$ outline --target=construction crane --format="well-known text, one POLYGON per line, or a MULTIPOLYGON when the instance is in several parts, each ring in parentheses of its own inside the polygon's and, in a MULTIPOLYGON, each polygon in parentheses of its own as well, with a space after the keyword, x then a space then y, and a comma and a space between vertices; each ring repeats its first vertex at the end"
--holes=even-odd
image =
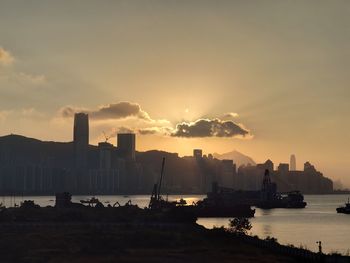
POLYGON ((162 165, 160 178, 158 190, 158 200, 160 199, 160 195, 161 187, 163 179, 164 170, 165 162, 165 157, 163 157, 162 161, 162 165))
POLYGON ((160 196, 161 187, 163 179, 164 170, 165 162, 165 157, 163 157, 162 162, 161 174, 160 175, 159 183, 155 183, 153 189, 149 205, 149 208, 160 208, 162 201, 161 194, 160 196))
POLYGON ((108 141, 112 136, 111 135, 107 136, 105 132, 103 130, 103 134, 105 138, 105 139, 106 144, 108 141))

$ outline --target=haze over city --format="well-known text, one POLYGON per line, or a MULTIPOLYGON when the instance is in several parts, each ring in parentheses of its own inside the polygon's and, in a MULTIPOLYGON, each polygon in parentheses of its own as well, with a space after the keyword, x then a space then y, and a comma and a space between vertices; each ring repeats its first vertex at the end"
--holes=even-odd
POLYGON ((309 160, 329 178, 342 181, 346 186, 350 185, 348 170, 350 165, 349 142, 349 87, 349 20, 350 6, 347 1, 337 1, 337 6, 330 1, 251 1, 158 1, 80 1, 34 2, 2 1, 0 11, 0 135, 14 133, 44 140, 72 141, 72 122, 74 113, 83 111, 90 115, 90 144, 96 144, 105 139, 103 132, 112 137, 109 142, 114 143, 117 132, 132 131, 137 134, 137 150, 159 149, 191 156, 193 148, 202 148, 204 153, 225 153, 235 149, 251 157, 258 163, 270 158, 276 163, 289 161, 290 153, 297 156, 297 168, 301 169, 304 162, 309 160))

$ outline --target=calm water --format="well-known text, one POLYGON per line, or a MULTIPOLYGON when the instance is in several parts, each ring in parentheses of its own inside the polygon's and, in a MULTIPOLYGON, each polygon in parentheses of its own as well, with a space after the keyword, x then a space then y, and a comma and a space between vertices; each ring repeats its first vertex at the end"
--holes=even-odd
MULTIPOLYGON (((277 238, 280 243, 306 247, 311 250, 316 251, 317 247, 316 241, 322 240, 324 252, 339 252, 345 254, 349 253, 350 249, 350 215, 337 214, 335 209, 346 201, 348 197, 347 195, 306 195, 305 199, 308 204, 305 209, 278 209, 266 210, 256 209, 255 218, 251 219, 253 227, 250 231, 252 235, 257 235, 263 238, 270 236, 277 238)), ((97 196, 101 202, 112 204, 117 201, 122 205, 129 200, 141 207, 147 207, 149 200, 149 196, 141 195, 139 196, 97 196)), ((54 197, 50 196, 32 197, 23 197, 12 198, 8 197, 0 197, 0 201, 7 206, 11 206, 15 203, 19 204, 23 200, 33 200, 41 206, 54 205, 54 197)), ((198 223, 208 228, 215 226, 228 226, 228 218, 199 218, 198 223)), ((189 204, 205 197, 198 195, 189 196, 171 195, 168 200, 175 200, 183 197, 189 204)), ((78 202, 82 199, 88 198, 90 196, 73 196, 73 201, 78 202)))

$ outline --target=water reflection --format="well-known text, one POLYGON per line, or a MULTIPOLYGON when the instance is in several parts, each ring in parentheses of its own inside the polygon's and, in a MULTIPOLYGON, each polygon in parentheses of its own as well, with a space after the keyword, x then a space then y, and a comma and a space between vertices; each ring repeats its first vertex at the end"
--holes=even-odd
POLYGON ((268 224, 264 224, 263 226, 263 230, 264 236, 272 236, 273 231, 272 230, 272 226, 268 224))
POLYGON ((271 209, 262 209, 260 210, 261 212, 262 217, 263 216, 267 216, 271 215, 273 210, 271 209))

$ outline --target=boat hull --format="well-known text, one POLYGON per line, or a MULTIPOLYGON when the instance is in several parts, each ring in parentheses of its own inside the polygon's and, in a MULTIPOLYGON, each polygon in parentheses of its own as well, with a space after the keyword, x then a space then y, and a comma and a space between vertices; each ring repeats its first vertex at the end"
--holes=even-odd
POLYGON ((340 207, 336 209, 337 213, 350 214, 350 209, 346 209, 345 207, 340 207))
POLYGON ((298 209, 305 208, 307 204, 306 202, 297 202, 295 203, 275 201, 270 201, 266 202, 261 202, 256 205, 258 208, 265 209, 282 208, 291 208, 298 209))

